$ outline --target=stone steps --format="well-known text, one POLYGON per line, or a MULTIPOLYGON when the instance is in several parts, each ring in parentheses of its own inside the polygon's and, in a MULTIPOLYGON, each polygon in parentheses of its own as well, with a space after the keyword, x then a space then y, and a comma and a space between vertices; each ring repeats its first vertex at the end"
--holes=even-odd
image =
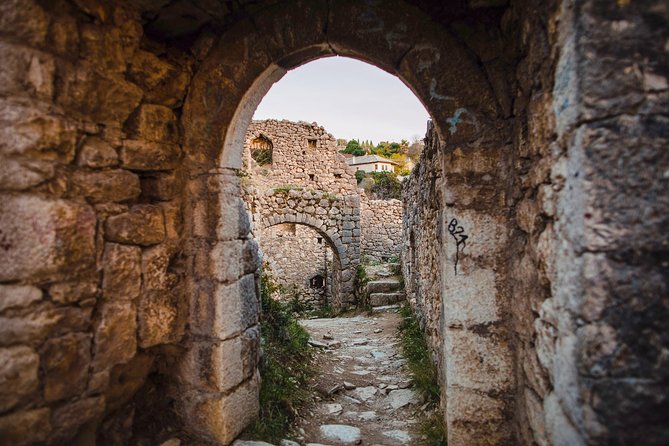
POLYGON ((375 293, 391 293, 401 291, 403 287, 401 281, 396 279, 382 279, 368 282, 367 287, 367 291, 368 295, 375 293))
POLYGON ((401 292, 381 293, 373 293, 369 294, 369 304, 373 307, 389 305, 397 303, 405 299, 405 293, 400 291, 401 292))

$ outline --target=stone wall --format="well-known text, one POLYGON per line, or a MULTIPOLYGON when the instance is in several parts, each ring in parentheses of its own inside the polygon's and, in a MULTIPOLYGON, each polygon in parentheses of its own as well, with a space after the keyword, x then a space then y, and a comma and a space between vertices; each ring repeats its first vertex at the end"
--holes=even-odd
POLYGON ((667 201, 654 195, 666 157, 656 150, 668 134, 649 131, 663 121, 652 111, 667 106, 669 84, 653 62, 636 71, 624 71, 634 50, 648 55, 647 61, 657 60, 666 37, 658 38, 658 29, 642 19, 642 8, 580 2, 531 17, 518 10, 516 18, 525 24, 518 43, 522 60, 515 75, 519 94, 514 105, 513 144, 505 147, 507 159, 500 159, 480 142, 481 148, 453 146, 428 130, 427 147, 405 190, 404 234, 407 241, 402 260, 409 300, 418 312, 440 368, 449 425, 515 417, 516 444, 564 445, 607 444, 618 442, 661 444, 668 438, 654 412, 667 408, 666 396, 646 396, 667 377, 656 368, 658 346, 667 342, 653 327, 654 322, 638 313, 643 306, 655 307, 656 315, 664 314, 652 296, 666 294, 666 281, 661 285, 656 269, 664 237, 649 241, 666 212, 667 201), (485 410, 466 420, 461 416, 465 406, 486 394, 485 410), (463 365, 471 362, 473 352, 484 363, 495 363, 494 371, 463 365), (495 204, 511 204, 508 214, 482 215, 495 204), (516 401, 513 408, 493 401, 500 390, 516 401), (648 332, 643 342, 634 341, 628 332, 648 332), (632 207, 658 217, 643 220, 632 207), (622 323, 621 312, 627 313, 633 329, 622 323), (645 276, 643 291, 632 283, 645 276), (477 398, 467 392, 467 386, 482 392, 477 398), (577 32, 599 23, 596 32, 577 32), (513 349, 500 341, 510 335, 513 349), (649 410, 643 420, 637 416, 639 410, 649 410), (505 245, 505 255, 491 248, 505 245), (657 260, 645 262, 636 256, 648 256, 657 260), (611 80, 610 72, 627 73, 611 80), (639 207, 623 205, 639 199, 639 207), (637 43, 653 41, 642 50, 637 43), (604 56, 602 65, 591 62, 604 56), (628 91, 621 98, 615 91, 628 91))
MULTIPOLYGON (((331 292, 332 299, 331 303, 334 308, 340 309, 355 305, 355 271, 360 259, 360 198, 356 195, 343 196, 339 195, 333 196, 326 192, 309 190, 276 188, 260 194, 246 194, 245 199, 249 208, 253 210, 252 217, 254 234, 270 259, 275 255, 264 244, 268 228, 285 223, 293 223, 306 226, 316 231, 330 247, 333 253, 332 287, 331 292)), ((283 257, 288 253, 279 251, 278 256, 283 257)))
POLYGON ((251 121, 246 133, 245 142, 245 161, 262 180, 270 187, 293 186, 329 192, 333 194, 350 195, 358 195, 355 170, 348 166, 338 150, 335 138, 316 123, 269 120, 251 121), (259 169, 251 159, 250 148, 252 140, 262 135, 273 143, 273 161, 271 165, 259 169))
POLYGON ((260 244, 263 258, 276 282, 289 290, 296 288, 299 293, 299 300, 308 308, 317 308, 326 304, 331 300, 330 282, 332 281, 332 252, 326 240, 317 232, 307 226, 289 223, 272 226, 266 230, 260 244), (324 287, 313 287, 309 280, 318 274, 325 279, 324 287))
MULTIPOLYGON (((269 120, 252 121, 245 136, 244 159, 246 170, 250 175, 247 202, 254 203, 253 194, 261 194, 265 191, 284 188, 301 188, 322 191, 332 194, 356 196, 360 198, 360 231, 354 228, 354 236, 360 236, 360 253, 378 260, 399 254, 402 245, 401 234, 401 202, 397 200, 369 200, 363 190, 357 187, 354 169, 347 165, 344 158, 339 154, 336 139, 316 123, 269 120), (252 144, 258 138, 263 138, 272 145, 272 164, 258 165, 252 157, 252 144)), ((281 251, 281 245, 273 245, 273 250, 266 250, 262 240, 267 238, 256 231, 266 257, 270 259, 273 253, 285 257, 287 253, 281 251)), ((258 212, 256 205, 251 212, 258 212)))
POLYGON ((441 175, 442 163, 440 162, 443 155, 439 148, 434 128, 429 121, 424 150, 420 161, 404 184, 403 191, 402 249, 401 254, 401 262, 407 300, 415 311, 437 366, 440 371, 440 386, 446 394, 446 384, 443 363, 443 346, 441 264, 442 201, 441 188, 437 180, 441 175))
POLYGON ((120 411, 152 374, 159 374, 157 359, 167 347, 179 345, 186 331, 182 246, 182 136, 178 122, 195 57, 175 48, 165 51, 144 36, 139 12, 129 6, 9 1, 0 6, 0 51, 3 61, 0 92, 0 194, 0 238, 2 242, 0 272, 0 444, 70 443, 85 423, 90 431, 125 443, 133 433, 133 409, 120 411), (121 420, 125 428, 116 432, 113 423, 99 424, 104 418, 121 420))
POLYGON ((391 257, 399 255, 403 246, 402 231, 402 201, 393 199, 389 200, 370 200, 361 190, 361 251, 362 255, 378 260, 386 260, 391 257))

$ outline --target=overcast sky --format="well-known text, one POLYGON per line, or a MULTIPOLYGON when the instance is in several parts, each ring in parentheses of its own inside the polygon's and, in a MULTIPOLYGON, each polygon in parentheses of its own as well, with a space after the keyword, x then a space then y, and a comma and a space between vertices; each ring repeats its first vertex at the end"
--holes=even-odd
POLYGON ((416 135, 423 139, 429 115, 415 95, 397 78, 371 65, 352 59, 340 57, 330 57, 317 60, 290 71, 272 87, 255 112, 254 119, 287 119, 293 121, 317 122, 337 138, 369 140, 375 142, 409 140, 416 135))

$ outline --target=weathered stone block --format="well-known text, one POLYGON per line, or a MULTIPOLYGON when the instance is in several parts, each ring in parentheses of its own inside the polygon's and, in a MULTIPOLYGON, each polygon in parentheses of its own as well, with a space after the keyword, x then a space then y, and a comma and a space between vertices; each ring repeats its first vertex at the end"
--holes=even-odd
POLYGON ((130 211, 117 215, 109 217, 105 223, 105 235, 107 240, 120 243, 133 244, 148 246, 162 242, 165 238, 165 227, 164 218, 162 210, 159 206, 151 205, 137 205, 132 207, 130 211))
POLYGON ((178 137, 178 128, 175 115, 171 109, 160 105, 150 104, 142 104, 133 114, 126 124, 126 128, 131 138, 146 141, 169 143, 175 143, 178 137))
POLYGON ((585 442, 573 423, 566 415, 562 407, 558 396, 552 391, 544 401, 544 415, 546 422, 545 426, 547 435, 552 445, 557 446, 585 446, 585 442))
POLYGON ((183 232, 184 220, 180 201, 174 200, 176 201, 165 202, 160 204, 164 214, 165 220, 165 224, 166 236, 168 240, 178 240, 183 232))
POLYGON ((47 408, 12 413, 6 416, 0 417, 0 439, 2 446, 24 446, 37 444, 41 444, 48 439, 51 430, 50 411, 48 408, 47 408))
POLYGON ((116 166, 119 161, 117 152, 109 143, 97 137, 89 136, 84 141, 82 144, 77 157, 77 165, 92 168, 99 168, 116 166))
POLYGON ((112 369, 109 380, 109 386, 104 392, 107 405, 107 413, 112 412, 127 404, 141 387, 146 383, 147 377, 153 366, 155 356, 143 353, 137 353, 130 361, 125 364, 119 364, 112 369))
POLYGON ((141 297, 138 311, 139 333, 139 344, 141 348, 147 348, 155 345, 168 343, 174 341, 177 334, 176 328, 177 316, 177 309, 171 291, 148 291, 143 293, 141 297))
POLYGON ((12 0, 4 2, 0 6, 0 29, 7 30, 8 35, 13 35, 24 41, 35 44, 42 43, 46 36, 49 22, 49 18, 45 10, 35 1, 12 0))
POLYGON ((51 179, 55 173, 54 163, 49 161, 34 160, 22 158, 8 158, 0 157, 0 189, 18 191, 25 190, 51 179))
POLYGON ((403 300, 404 300, 405 296, 403 292, 399 292, 397 293, 373 293, 369 295, 369 304, 372 306, 380 306, 394 304, 403 300))
POLYGON ((444 304, 448 309, 444 315, 444 321, 448 324, 464 324, 470 326, 495 322, 499 320, 498 295, 496 284, 497 276, 493 269, 472 269, 466 273, 461 272, 456 276, 450 277, 446 295, 444 297, 444 304))
POLYGON ((142 50, 137 50, 134 54, 132 59, 128 67, 128 76, 130 80, 147 89, 151 89, 155 87, 165 79, 173 69, 173 66, 150 52, 142 50))
POLYGON ((401 288, 401 284, 399 280, 393 279, 385 279, 381 280, 377 280, 368 282, 367 287, 367 293, 384 293, 397 291, 401 288))
POLYGON ((209 254, 209 258, 207 274, 212 276, 217 280, 223 283, 230 283, 235 281, 241 277, 243 273, 243 259, 242 255, 243 243, 241 240, 235 240, 231 241, 222 241, 217 243, 211 250, 209 254))
POLYGON ((102 71, 109 72, 124 73, 126 66, 126 61, 124 55, 120 30, 113 27, 103 27, 98 24, 88 23, 84 23, 79 26, 79 31, 81 42, 81 57, 95 64, 98 69, 102 71))
POLYGON ((61 118, 49 115, 46 111, 36 108, 32 104, 16 99, 0 99, 0 153, 7 155, 28 155, 32 158, 69 162, 74 158, 76 139, 76 130, 74 126, 61 118))
POLYGON ((169 272, 168 269, 174 250, 170 247, 162 244, 143 250, 141 258, 141 266, 143 285, 144 290, 153 291, 166 291, 171 289, 176 283, 176 278, 174 274, 169 272))
POLYGON ((147 198, 153 200, 165 201, 170 200, 179 194, 180 190, 180 184, 175 173, 170 172, 168 173, 161 173, 146 175, 141 180, 142 194, 147 198))
POLYGON ((52 415, 53 430, 50 436, 50 444, 62 444, 66 442, 76 435, 80 426, 103 415, 105 407, 105 399, 102 395, 97 397, 85 398, 55 409, 52 415))
POLYGON ((524 231, 531 234, 537 229, 538 229, 541 223, 540 215, 541 211, 539 207, 535 201, 526 199, 519 203, 516 208, 516 219, 519 227, 524 231))
POLYGON ((136 335, 136 311, 134 305, 128 302, 110 302, 104 304, 101 311, 100 318, 96 328, 94 350, 93 369, 97 372, 107 369, 117 364, 129 361, 135 354, 137 346, 136 335))
POLYGON ((448 331, 444 340, 447 380, 449 386, 456 386, 482 392, 509 392, 514 384, 513 359, 509 345, 495 337, 480 335, 468 330, 454 329, 448 331))
POLYGON ((128 69, 129 79, 148 90, 146 94, 146 101, 151 103, 160 104, 169 107, 176 108, 182 104, 190 79, 190 73, 187 67, 180 67, 165 61, 146 51, 139 50, 135 52, 128 69))
POLYGON ((23 346, 4 348, 0 349, 0 411, 3 412, 12 408, 22 401, 26 400, 37 391, 39 383, 38 378, 39 356, 30 348, 23 346))
POLYGON ((169 170, 177 167, 180 159, 180 149, 178 145, 167 142, 150 142, 138 140, 126 140, 120 150, 120 156, 123 167, 131 170, 144 171, 169 170))
POLYGON ((47 37, 52 49, 58 54, 63 55, 69 55, 78 53, 79 35, 76 18, 64 14, 56 16, 52 15, 49 18, 49 31, 47 37))
POLYGON ((53 58, 49 55, 23 47, 2 42, 0 46, 0 57, 3 61, 3 69, 0 75, 0 93, 7 96, 20 92, 24 92, 42 99, 50 100, 53 94, 54 77, 55 67, 53 58))
POLYGON ((451 425, 456 425, 460 422, 473 423, 502 423, 505 418, 505 410, 507 408, 504 400, 492 397, 470 389, 454 387, 449 387, 448 392, 449 397, 450 397, 446 415, 451 425))
POLYGON ((199 342, 191 346, 180 368, 180 374, 184 377, 197 377, 197 381, 189 380, 196 385, 198 389, 204 391, 225 392, 233 388, 242 382, 252 377, 256 370, 259 350, 259 338, 257 328, 252 328, 241 335, 225 341, 217 342, 199 342))
POLYGON ((49 337, 57 336, 74 331, 84 331, 89 330, 91 310, 72 307, 53 307, 48 303, 44 303, 21 315, 15 315, 11 317, 0 317, 0 345, 9 345, 19 343, 35 345, 39 344, 49 337))
POLYGON ((44 397, 46 401, 55 401, 79 395, 86 389, 90 359, 91 334, 73 333, 59 338, 49 339, 45 344, 42 350, 42 368, 45 374, 44 381, 44 397))
POLYGON ((214 291, 202 290, 192 294, 190 318, 191 330, 196 333, 220 339, 227 339, 241 333, 250 327, 257 324, 259 311, 259 305, 254 274, 250 274, 231 284, 219 284, 214 291))
POLYGON ((107 201, 120 202, 132 200, 138 197, 141 191, 140 188, 139 178, 134 174, 126 170, 120 169, 97 172, 91 172, 81 171, 75 172, 72 178, 73 186, 76 192, 84 196, 94 203, 106 202, 107 201))
POLYGON ((96 219, 93 211, 89 206, 64 200, 50 200, 35 196, 22 195, 18 196, 0 196, 0 207, 3 211, 0 215, 0 238, 3 242, 4 253, 0 258, 0 281, 22 280, 32 278, 43 280, 49 278, 65 277, 92 266, 94 261, 94 239, 96 219))
POLYGON ((253 378, 238 387, 230 393, 223 396, 215 396, 210 393, 197 395, 200 397, 186 402, 184 408, 188 420, 193 427, 221 444, 229 444, 257 417, 259 410, 259 381, 257 373, 253 378))
POLYGON ((120 127, 130 114, 140 103, 143 93, 139 87, 119 77, 111 76, 107 78, 102 76, 90 68, 82 67, 63 69, 56 92, 56 102, 73 113, 86 117, 96 122, 108 123, 116 127, 120 127))
POLYGON ((540 446, 551 446, 546 434, 545 425, 543 405, 543 400, 538 397, 534 392, 526 388, 524 392, 525 407, 527 408, 527 415, 534 440, 540 446))
POLYGON ((97 282, 78 281, 74 282, 64 282, 56 283, 50 286, 48 291, 52 301, 62 304, 70 304, 98 297, 97 296, 98 288, 97 282))
POLYGON ((8 308, 25 307, 29 305, 33 302, 38 301, 42 299, 42 291, 36 287, 28 285, 0 285, 0 312, 1 312, 8 308))
POLYGON ((102 289, 104 298, 110 300, 134 300, 139 296, 141 285, 141 251, 140 247, 122 245, 114 243, 106 243, 103 258, 103 274, 102 289))
POLYGON ((254 273, 260 269, 261 265, 261 260, 258 243, 254 240, 247 240, 243 246, 243 274, 250 274, 254 273))

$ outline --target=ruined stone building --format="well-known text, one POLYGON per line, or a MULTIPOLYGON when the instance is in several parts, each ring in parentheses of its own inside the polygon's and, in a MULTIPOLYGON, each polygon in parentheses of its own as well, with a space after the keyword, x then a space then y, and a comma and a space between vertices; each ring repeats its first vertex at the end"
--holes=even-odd
MULTIPOLYGON (((228 444, 254 419, 258 409, 258 248, 242 193, 244 141, 254 110, 271 85, 291 69, 321 57, 340 55, 364 60, 398 77, 413 91, 433 117, 426 150, 408 183, 403 208, 403 270, 412 303, 420 316, 438 364, 449 445, 665 445, 669 443, 669 279, 669 150, 669 11, 665 0, 381 0, 194 1, 4 0, 0 8, 0 444, 123 444, 161 441, 167 427, 194 441, 228 444)), ((253 226, 306 222, 333 233, 341 221, 340 245, 355 240, 363 206, 339 192, 344 214, 332 224, 298 211, 330 198, 317 190, 275 189, 261 198, 284 214, 261 214, 253 226)), ((340 249, 341 288, 352 286, 352 256, 340 249)), ((317 172, 306 172, 301 181, 322 181, 317 172)))
POLYGON ((399 254, 402 244, 402 206, 399 200, 370 200, 357 185, 354 167, 349 166, 336 144, 336 139, 316 123, 265 120, 251 122, 246 133, 244 148, 244 199, 251 215, 252 233, 259 242, 263 257, 278 283, 290 288, 296 286, 303 295, 303 300, 313 305, 332 303, 336 306, 355 303, 353 280, 355 267, 359 264, 362 256, 380 260, 399 254))

